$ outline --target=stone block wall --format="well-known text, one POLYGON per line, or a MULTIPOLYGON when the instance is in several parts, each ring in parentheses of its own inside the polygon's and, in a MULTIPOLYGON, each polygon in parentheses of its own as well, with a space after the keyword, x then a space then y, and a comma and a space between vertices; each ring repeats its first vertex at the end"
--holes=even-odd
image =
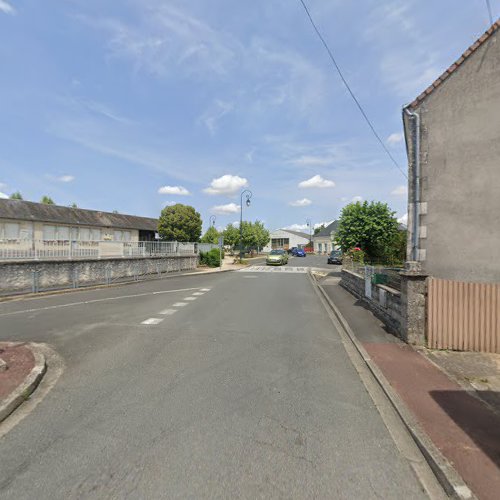
POLYGON ((390 331, 399 336, 403 337, 402 324, 402 307, 401 294, 399 291, 384 285, 377 285, 371 284, 371 291, 372 295, 371 299, 365 297, 365 278, 351 271, 346 270, 342 270, 340 285, 358 298, 364 301, 376 316, 381 319, 390 331))
POLYGON ((194 255, 183 256, 136 258, 87 259, 69 260, 31 261, 0 262, 0 294, 5 295, 15 293, 32 292, 35 278, 37 291, 68 288, 87 285, 108 283, 132 279, 139 277, 158 275, 165 273, 195 269, 198 262, 198 256, 194 255))

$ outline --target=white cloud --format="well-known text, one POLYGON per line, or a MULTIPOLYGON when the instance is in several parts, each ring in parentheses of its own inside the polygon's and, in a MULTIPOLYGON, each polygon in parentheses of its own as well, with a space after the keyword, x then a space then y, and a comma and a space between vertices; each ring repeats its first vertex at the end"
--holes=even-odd
POLYGON ((204 192, 211 195, 233 195, 237 192, 243 188, 248 186, 248 182, 246 178, 244 178, 237 176, 227 174, 217 178, 213 179, 209 187, 204 189, 204 192))
POLYGON ((185 188, 181 186, 163 186, 158 189, 158 193, 161 194, 167 194, 172 195, 185 196, 190 195, 190 192, 185 188))
POLYGON ((358 195, 352 198, 352 202, 359 202, 363 201, 363 197, 358 195))
POLYGON ((229 203, 229 204, 214 206, 211 210, 216 214, 222 215, 227 214, 238 213, 240 210, 240 205, 238 205, 234 203, 229 203))
POLYGON ((332 164, 334 160, 333 156, 321 156, 307 155, 303 155, 299 157, 290 161, 290 163, 301 166, 324 166, 332 164))
MULTIPOLYGON (((307 223, 301 224, 296 223, 285 227, 282 229, 287 229, 295 231, 304 232, 308 234, 309 232, 309 227, 307 223)), ((313 229, 315 229, 322 226, 322 225, 327 226, 334 221, 331 220, 329 221, 319 222, 317 223, 313 223, 313 229)))
POLYGON ((67 183, 71 182, 76 178, 72 175, 67 175, 56 176, 48 174, 45 176, 50 180, 58 182, 67 183))
POLYGON ((2 192, 0 192, 0 199, 8 199, 9 197, 8 195, 2 192))
POLYGON ((5 0, 0 0, 0 12, 2 12, 6 14, 9 14, 14 15, 16 12, 14 8, 5 0))
POLYGON ((298 185, 299 188, 330 188, 336 186, 334 181, 324 179, 321 175, 318 174, 307 180, 300 182, 298 185))
POLYGON ((401 133, 392 133, 387 139, 387 143, 391 145, 395 145, 403 141, 404 137, 404 135, 401 131, 401 133))
POLYGON ((392 195, 401 196, 405 196, 407 193, 407 186, 405 185, 401 185, 392 190, 391 193, 392 195))
POLYGON ((178 202, 174 201, 167 201, 162 204, 163 209, 165 207, 176 205, 175 204, 178 202))
POLYGON ((312 204, 312 201, 306 198, 303 198, 289 203, 289 205, 293 206, 294 207, 303 207, 308 206, 312 204))
POLYGON ((217 123, 222 117, 230 112, 234 109, 234 105, 229 102, 225 102, 219 99, 216 99, 212 107, 203 114, 198 120, 206 126, 209 131, 211 135, 215 135, 217 128, 217 123))
POLYGON ((403 216, 397 219, 400 224, 404 224, 406 227, 408 223, 408 215, 406 212, 403 216))

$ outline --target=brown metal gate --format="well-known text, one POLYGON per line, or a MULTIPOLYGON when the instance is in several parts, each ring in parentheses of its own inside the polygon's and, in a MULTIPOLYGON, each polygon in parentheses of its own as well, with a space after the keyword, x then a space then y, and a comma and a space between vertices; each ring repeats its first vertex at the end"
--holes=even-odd
POLYGON ((427 341, 430 348, 500 353, 500 285, 496 284, 476 283, 471 283, 429 278, 428 283, 427 322, 427 341))

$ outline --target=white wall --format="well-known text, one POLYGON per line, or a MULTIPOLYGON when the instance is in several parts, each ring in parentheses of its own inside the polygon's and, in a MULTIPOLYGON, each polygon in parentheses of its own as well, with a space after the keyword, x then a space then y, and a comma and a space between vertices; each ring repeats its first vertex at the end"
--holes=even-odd
POLYGON ((270 233, 270 241, 268 245, 262 250, 265 252, 270 252, 272 248, 271 243, 273 238, 289 238, 289 248, 308 245, 306 244, 310 243, 308 238, 303 238, 294 234, 290 233, 285 230, 281 229, 277 229, 270 233))

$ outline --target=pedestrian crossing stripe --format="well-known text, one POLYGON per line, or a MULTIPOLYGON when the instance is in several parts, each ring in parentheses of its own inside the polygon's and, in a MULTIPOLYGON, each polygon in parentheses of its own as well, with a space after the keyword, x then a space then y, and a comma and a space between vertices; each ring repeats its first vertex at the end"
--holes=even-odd
POLYGON ((295 267, 291 266, 287 267, 279 266, 281 267, 263 266, 251 266, 246 268, 238 270, 238 272, 265 273, 281 273, 285 274, 296 273, 306 273, 312 268, 304 267, 295 267))

